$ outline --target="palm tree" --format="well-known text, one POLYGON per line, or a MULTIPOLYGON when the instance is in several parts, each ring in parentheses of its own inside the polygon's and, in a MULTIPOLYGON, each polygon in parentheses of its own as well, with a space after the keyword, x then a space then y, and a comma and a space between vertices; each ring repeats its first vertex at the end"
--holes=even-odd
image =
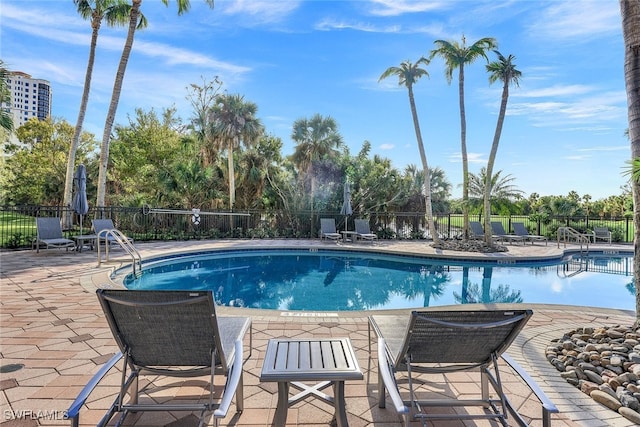
MULTIPOLYGON (((625 60, 624 65, 628 107, 629 135, 632 158, 634 160, 640 159, 640 108, 637 108, 640 104, 640 3, 636 0, 620 0, 620 5, 622 21, 623 36, 625 48, 625 60)), ((634 283, 640 283, 640 180, 632 180, 631 184, 634 203, 634 227, 635 231, 634 240, 634 283)), ((636 286, 636 325, 640 324, 640 286, 636 286)))
POLYGON ((449 84, 451 83, 454 69, 458 69, 459 73, 459 98, 461 129, 461 153, 463 169, 463 193, 462 197, 464 222, 463 227, 464 238, 468 239, 469 221, 469 213, 468 200, 469 196, 468 187, 468 160, 466 144, 466 121, 464 97, 464 70, 466 64, 470 64, 480 57, 487 59, 486 50, 497 48, 497 41, 493 38, 482 38, 471 45, 467 47, 464 35, 462 38, 462 45, 454 41, 435 40, 434 44, 438 47, 431 51, 431 57, 440 56, 445 62, 445 75, 449 84))
MULTIPOLYGON (((512 55, 504 57, 499 51, 495 50, 498 60, 490 63, 485 67, 489 73, 489 80, 490 84, 499 81, 503 81, 503 87, 499 114, 486 170, 486 177, 487 181, 485 185, 484 198, 484 229, 489 231, 491 210, 490 203, 491 187, 488 179, 492 176, 495 160, 500 139, 506 111, 509 94, 509 88, 512 83, 518 86, 521 73, 512 61, 516 58, 512 55)), ((492 239, 490 234, 486 232, 485 241, 487 245, 492 245, 492 239)))
POLYGON ((337 122, 331 116, 325 117, 319 114, 315 114, 311 119, 304 118, 296 120, 293 124, 291 139, 296 143, 292 157, 293 164, 294 162, 300 171, 304 171, 310 183, 310 208, 313 213, 314 206, 314 197, 316 190, 316 177, 314 171, 314 165, 321 160, 335 158, 338 153, 336 149, 341 146, 343 142, 342 137, 339 133, 337 122))
POLYGON ((425 212, 429 231, 436 246, 441 244, 435 224, 432 211, 431 184, 431 177, 421 133, 413 91, 413 86, 420 77, 428 76, 428 72, 421 65, 427 66, 430 61, 426 58, 422 57, 414 64, 407 60, 402 62, 399 67, 390 67, 380 76, 379 81, 393 75, 398 76, 399 85, 407 87, 411 112, 424 174, 424 184, 425 212))
POLYGON ((234 149, 239 148, 241 143, 248 147, 254 145, 263 132, 263 127, 260 120, 256 117, 257 105, 251 102, 245 102, 243 96, 237 94, 233 95, 224 94, 217 97, 216 103, 212 109, 210 122, 211 133, 221 148, 227 148, 228 160, 229 208, 233 209, 235 201, 235 190, 234 149))
MULTIPOLYGON (((11 103, 11 94, 8 87, 7 81, 9 77, 9 72, 5 66, 4 60, 0 59, 0 104, 5 103, 8 105, 11 103)), ((5 130, 8 132, 13 132, 13 120, 12 116, 10 112, 4 109, 0 109, 0 128, 5 130)))
POLYGON ((70 206, 72 198, 72 190, 76 153, 78 148, 86 110, 88 102, 98 36, 99 31, 103 20, 105 20, 108 26, 125 25, 129 16, 130 6, 122 0, 74 0, 78 13, 86 20, 90 20, 92 31, 89 55, 85 77, 84 87, 77 121, 67 161, 67 165, 63 201, 64 206, 70 206))
MULTIPOLYGON (((501 177, 502 171, 498 171, 489 178, 487 174, 487 169, 483 166, 477 175, 472 173, 469 174, 469 189, 470 197, 478 201, 483 200, 486 193, 487 183, 489 184, 489 200, 493 203, 503 201, 510 201, 517 200, 522 198, 523 191, 519 189, 512 182, 516 179, 510 174, 501 177)), ((486 217, 486 209, 483 203, 483 208, 486 217)))
MULTIPOLYGON (((127 36, 116 75, 110 104, 104 127, 100 156, 96 206, 101 207, 105 206, 105 201, 107 174, 107 169, 109 157, 109 147, 112 129, 116 114, 125 73, 128 61, 132 48, 134 39, 135 31, 147 26, 147 21, 140 11, 143 0, 133 0, 129 10, 129 23, 127 36)), ((190 6, 190 0, 176 0, 178 8, 178 16, 189 10, 190 6)), ((214 0, 203 0, 213 9, 214 0)), ((170 0, 162 0, 163 4, 168 5, 170 0)))

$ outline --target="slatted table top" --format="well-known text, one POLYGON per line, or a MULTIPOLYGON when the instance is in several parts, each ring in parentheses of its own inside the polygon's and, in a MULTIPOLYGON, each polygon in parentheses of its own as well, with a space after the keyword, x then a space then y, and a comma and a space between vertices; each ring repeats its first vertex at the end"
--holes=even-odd
POLYGON ((358 380, 364 378, 358 364, 350 340, 346 338, 329 338, 325 339, 307 338, 301 338, 291 339, 284 338, 269 340, 261 374, 260 381, 335 381, 358 380))

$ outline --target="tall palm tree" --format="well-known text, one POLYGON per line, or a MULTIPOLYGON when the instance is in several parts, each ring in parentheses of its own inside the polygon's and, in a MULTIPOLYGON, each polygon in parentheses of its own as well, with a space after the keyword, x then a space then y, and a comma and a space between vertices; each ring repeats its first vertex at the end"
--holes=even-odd
MULTIPOLYGON (((620 0, 620 4, 625 52, 624 66, 628 108, 629 136, 631 147, 632 160, 640 159, 640 37, 640 2, 636 0, 620 0)), ((634 227, 635 231, 634 240, 634 283, 640 283, 640 180, 632 180, 632 191, 634 203, 634 227)), ((636 325, 640 324, 640 286, 636 286, 636 325)))
POLYGON ((92 31, 89 56, 86 71, 83 92, 76 125, 68 157, 63 200, 64 206, 70 206, 72 199, 72 190, 76 153, 78 148, 90 92, 91 82, 98 36, 99 31, 103 20, 111 27, 118 25, 124 25, 127 23, 130 9, 131 6, 123 0, 74 0, 78 13, 86 20, 90 20, 92 31))
POLYGON ((232 95, 224 94, 217 97, 216 103, 211 112, 211 133, 220 146, 227 149, 228 161, 229 209, 233 209, 235 201, 235 190, 234 149, 239 148, 241 143, 248 147, 253 146, 264 131, 260 120, 256 117, 257 107, 255 103, 244 101, 244 97, 238 94, 232 95))
POLYGON ((424 182, 425 212, 427 219, 428 228, 435 244, 439 245, 441 242, 436 228, 432 210, 431 183, 431 177, 421 133, 413 91, 413 85, 422 77, 426 75, 428 78, 428 72, 421 65, 427 66, 430 60, 422 56, 415 64, 408 60, 402 62, 399 67, 390 67, 380 76, 379 81, 393 75, 398 77, 399 85, 404 86, 408 89, 409 102, 420 155, 424 173, 424 182))
POLYGON ((468 200, 469 196, 468 187, 468 160, 466 144, 466 119, 464 97, 464 72, 466 64, 470 64, 480 57, 487 59, 486 51, 497 47, 497 41, 493 38, 482 38, 471 45, 467 47, 465 38, 463 35, 461 44, 455 41, 436 40, 434 43, 437 47, 431 51, 430 59, 436 56, 441 57, 445 62, 445 76, 449 84, 451 83, 454 70, 458 68, 459 82, 459 99, 461 127, 461 153, 463 169, 463 212, 464 222, 463 226, 464 238, 467 239, 469 235, 469 211, 468 200))
MULTIPOLYGON (((116 114, 125 73, 128 61, 132 48, 134 39, 135 31, 147 26, 147 19, 142 15, 140 10, 143 0, 133 0, 129 12, 129 23, 127 36, 116 75, 110 104, 104 127, 99 164, 99 172, 97 188, 97 199, 96 206, 103 207, 105 203, 108 160, 109 158, 109 147, 112 129, 116 114)), ((190 9, 190 0, 176 0, 179 16, 190 9)), ((203 0, 213 9, 214 0, 203 0)), ((168 6, 170 0, 162 0, 162 3, 168 6)))
POLYGON ((314 171, 314 164, 321 160, 329 158, 335 158, 338 153, 336 149, 341 146, 343 142, 342 137, 339 133, 337 122, 331 116, 325 117, 319 114, 315 114, 311 119, 302 118, 294 121, 291 138, 296 144, 292 158, 293 163, 297 165, 298 169, 306 174, 306 178, 310 183, 310 208, 313 213, 314 206, 314 198, 316 191, 316 177, 314 171))
MULTIPOLYGON (((0 59, 0 104, 4 103, 9 104, 11 103, 11 94, 8 87, 7 81, 9 77, 9 72, 6 67, 4 61, 0 59)), ((8 132, 13 132, 13 120, 12 116, 10 112, 4 109, 0 109, 0 128, 8 132)))
MULTIPOLYGON (((513 62, 515 58, 513 55, 503 56, 499 51, 495 50, 498 60, 487 64, 486 68, 489 73, 489 82, 491 84, 497 81, 503 81, 503 87, 500 108, 491 149, 486 170, 486 182, 484 192, 484 230, 490 230, 490 219, 491 211, 490 202, 491 188, 489 180, 492 174, 505 116, 509 94, 509 88, 511 84, 518 86, 521 73, 513 62)), ((485 241, 487 245, 492 245, 492 239, 490 234, 486 232, 485 241)))

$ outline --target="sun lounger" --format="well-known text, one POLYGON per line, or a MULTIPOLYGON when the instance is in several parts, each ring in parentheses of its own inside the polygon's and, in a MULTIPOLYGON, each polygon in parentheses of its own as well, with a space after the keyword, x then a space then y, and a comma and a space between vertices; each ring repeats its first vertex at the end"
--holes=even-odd
POLYGON ((506 426, 508 416, 510 426, 513 421, 522 426, 529 425, 513 406, 504 391, 499 366, 504 361, 511 365, 534 393, 542 404, 543 426, 550 426, 550 414, 559 411, 526 373, 504 353, 533 314, 531 310, 465 310, 435 311, 415 311, 408 315, 375 315, 369 317, 370 339, 369 350, 371 351, 371 329, 377 338, 379 408, 384 408, 387 393, 407 427, 411 421, 420 419, 423 425, 430 421, 437 425, 436 421, 446 419, 468 420, 472 419, 497 420, 506 426), (442 380, 449 373, 463 371, 470 375, 480 372, 482 387, 477 396, 466 392, 463 396, 447 396, 417 390, 416 384, 423 384, 428 378, 432 381, 442 380), (485 411, 458 410, 434 411, 433 408, 462 408, 472 406, 484 407, 485 411), (422 378, 419 374, 438 374, 434 377, 422 378), (489 394, 489 383, 493 392, 489 394))
POLYGON ((320 218, 321 225, 321 229, 320 234, 321 239, 338 240, 342 237, 336 230, 335 220, 332 218, 320 218))
MULTIPOLYGON (((90 394, 109 370, 120 361, 122 373, 119 394, 98 425, 106 425, 116 413, 120 413, 120 423, 129 413, 151 411, 200 411, 200 425, 212 411, 216 426, 226 416, 234 395, 237 411, 243 411, 243 339, 248 331, 251 339, 251 319, 247 317, 229 317, 217 316, 212 291, 142 291, 101 289, 96 292, 114 338, 120 350, 90 381, 66 412, 66 417, 72 421, 72 426, 79 425, 80 412, 90 394), (147 375, 174 377, 203 377, 207 379, 207 386, 190 397, 183 395, 173 400, 163 393, 156 402, 140 395, 138 388, 139 379, 147 375), (218 386, 214 386, 214 371, 227 377, 221 392, 218 386)), ((163 387, 171 387, 173 383, 164 383, 163 387)))
POLYGON ((472 237, 472 238, 477 239, 484 239, 484 232, 483 227, 481 223, 477 221, 470 221, 469 224, 471 229, 472 237))
POLYGON ((75 243, 73 240, 65 238, 63 234, 60 218, 54 217, 40 217, 36 219, 36 238, 34 242, 36 248, 36 252, 39 253, 40 246, 47 248, 64 248, 68 251, 69 248, 75 248, 75 243))
POLYGON ((525 241, 529 241, 533 243, 537 241, 544 241, 546 246, 548 242, 548 238, 546 236, 536 235, 529 234, 529 233, 523 222, 513 222, 512 224, 514 231, 517 236, 521 236, 525 241))
POLYGON ((499 240, 512 243, 515 242, 522 242, 524 245, 524 238, 521 236, 510 234, 506 232, 501 222, 491 222, 492 233, 494 237, 495 237, 499 240))
POLYGON ((355 228, 356 236, 361 239, 366 240, 372 241, 377 238, 377 235, 371 232, 368 220, 364 219, 355 219, 355 228))
POLYGON ((612 239, 612 235, 608 228, 604 227, 594 227, 593 231, 593 235, 594 243, 596 243, 598 239, 606 241, 610 244, 611 244, 612 239))
MULTIPOLYGON (((93 219, 92 222, 92 227, 94 232, 98 237, 98 244, 102 241, 110 243, 117 241, 118 236, 124 236, 115 226, 112 219, 93 219)), ((129 243, 133 243, 133 238, 125 237, 129 243)))

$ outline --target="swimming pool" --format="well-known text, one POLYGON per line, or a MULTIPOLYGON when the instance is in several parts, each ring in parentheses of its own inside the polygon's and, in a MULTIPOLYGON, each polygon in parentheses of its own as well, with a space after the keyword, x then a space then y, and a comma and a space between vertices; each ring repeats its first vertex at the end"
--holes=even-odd
POLYGON ((344 311, 413 308, 482 302, 529 303, 549 303, 635 310, 635 290, 633 282, 632 254, 592 252, 587 256, 576 254, 552 261, 516 262, 493 261, 483 263, 457 260, 447 260, 372 252, 316 249, 264 249, 246 250, 214 251, 167 257, 145 263, 140 278, 129 274, 122 280, 127 289, 213 290, 217 305, 297 311, 344 311))

